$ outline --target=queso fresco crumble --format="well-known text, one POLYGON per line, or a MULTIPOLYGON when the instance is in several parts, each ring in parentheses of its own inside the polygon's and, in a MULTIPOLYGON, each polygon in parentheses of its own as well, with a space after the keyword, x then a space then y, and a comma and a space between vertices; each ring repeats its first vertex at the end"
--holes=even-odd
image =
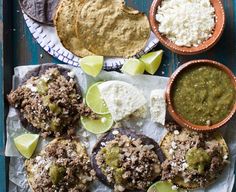
POLYGON ((158 7, 157 16, 156 14, 156 19, 159 23, 159 32, 165 35, 170 40, 178 46, 195 47, 199 45, 204 41, 211 37, 215 26, 215 11, 209 0, 163 0, 162 5, 158 7))

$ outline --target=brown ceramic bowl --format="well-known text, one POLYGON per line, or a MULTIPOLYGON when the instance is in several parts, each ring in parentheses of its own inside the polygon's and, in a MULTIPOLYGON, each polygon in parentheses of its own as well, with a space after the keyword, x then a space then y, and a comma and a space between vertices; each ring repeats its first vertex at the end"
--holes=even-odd
POLYGON ((172 42, 164 35, 160 33, 158 29, 159 25, 159 24, 156 20, 156 16, 158 7, 162 4, 162 0, 154 0, 150 9, 149 16, 150 21, 152 29, 155 34, 163 45, 172 51, 178 54, 185 55, 192 55, 201 53, 206 51, 213 47, 219 40, 222 35, 224 29, 225 23, 225 14, 223 6, 221 0, 210 0, 212 4, 215 9, 216 18, 216 22, 214 31, 212 35, 209 39, 205 41, 197 47, 190 47, 178 46, 172 42))
POLYGON ((172 100, 172 92, 175 80, 184 71, 194 66, 198 66, 207 65, 215 67, 225 72, 230 77, 231 81, 234 86, 236 91, 236 78, 232 72, 232 71, 222 64, 219 63, 215 61, 209 60, 193 60, 182 65, 172 74, 169 80, 166 91, 166 97, 167 107, 170 114, 177 123, 184 127, 192 129, 198 131, 210 131, 219 128, 229 121, 234 114, 236 110, 236 101, 231 111, 225 119, 224 119, 216 124, 215 124, 208 126, 204 126, 192 124, 192 123, 186 120, 180 115, 175 111, 174 106, 172 100))

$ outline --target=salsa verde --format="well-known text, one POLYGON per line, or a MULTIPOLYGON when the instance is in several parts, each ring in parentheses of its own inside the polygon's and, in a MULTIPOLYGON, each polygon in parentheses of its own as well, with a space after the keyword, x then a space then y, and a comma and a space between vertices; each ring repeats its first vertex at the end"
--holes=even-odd
POLYGON ((176 79, 173 87, 172 98, 173 103, 175 111, 179 114, 184 118, 190 122, 197 125, 211 125, 217 123, 221 121, 229 114, 233 107, 235 103, 236 99, 236 91, 234 86, 229 76, 224 71, 212 66, 206 65, 197 66, 187 69, 179 74, 176 79))

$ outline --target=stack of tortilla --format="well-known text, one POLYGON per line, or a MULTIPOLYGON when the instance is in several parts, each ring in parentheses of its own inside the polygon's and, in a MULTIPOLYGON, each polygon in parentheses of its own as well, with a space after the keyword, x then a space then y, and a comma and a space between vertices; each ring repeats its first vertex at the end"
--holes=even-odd
POLYGON ((124 0, 61 0, 55 13, 54 22, 58 35, 64 47, 66 48, 76 55, 82 57, 90 55, 101 55, 105 56, 128 57, 134 56, 144 48, 149 38, 151 30, 147 16, 138 11, 126 6, 124 0))

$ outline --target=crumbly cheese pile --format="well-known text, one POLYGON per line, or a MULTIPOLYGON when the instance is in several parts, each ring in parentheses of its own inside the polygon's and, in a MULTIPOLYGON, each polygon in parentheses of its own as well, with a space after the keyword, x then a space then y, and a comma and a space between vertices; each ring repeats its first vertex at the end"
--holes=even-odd
POLYGON ((151 92, 150 99, 150 104, 151 120, 154 122, 159 123, 163 125, 165 124, 166 110, 165 94, 165 91, 160 89, 156 89, 151 92))
POLYGON ((134 115, 141 116, 146 116, 141 114, 146 112, 145 111, 145 107, 144 106, 147 102, 142 92, 132 85, 126 82, 113 80, 114 81, 109 81, 102 83, 98 85, 98 88, 101 94, 101 96, 107 105, 108 109, 112 116, 113 120, 118 121, 119 121, 134 113, 137 113, 134 115))
POLYGON ((209 0, 164 0, 158 10, 156 17, 156 19, 159 23, 159 32, 163 34, 178 46, 196 47, 206 40, 210 38, 214 29, 215 25, 215 11, 209 0))

